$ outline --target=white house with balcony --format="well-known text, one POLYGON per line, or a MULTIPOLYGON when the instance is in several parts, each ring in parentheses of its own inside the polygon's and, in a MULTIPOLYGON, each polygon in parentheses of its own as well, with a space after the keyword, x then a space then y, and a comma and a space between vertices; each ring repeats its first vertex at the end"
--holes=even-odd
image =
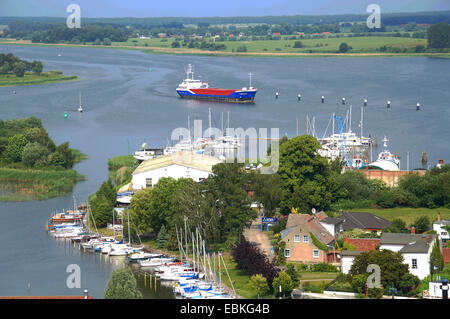
POLYGON ((170 177, 175 179, 184 178, 190 178, 197 182, 200 182, 209 177, 212 173, 212 167, 221 162, 219 159, 210 156, 181 151, 170 155, 162 156, 142 162, 132 174, 132 190, 138 190, 153 186, 158 183, 159 179, 165 177, 170 177))

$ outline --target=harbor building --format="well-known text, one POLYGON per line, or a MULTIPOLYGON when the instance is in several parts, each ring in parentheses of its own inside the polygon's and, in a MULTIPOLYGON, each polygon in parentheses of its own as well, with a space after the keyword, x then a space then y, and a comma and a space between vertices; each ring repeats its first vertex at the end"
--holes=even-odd
POLYGON ((158 182, 160 178, 169 177, 176 179, 183 178, 190 178, 197 182, 200 182, 209 177, 212 173, 212 167, 217 164, 222 162, 218 158, 193 152, 180 151, 172 154, 158 157, 144 161, 140 164, 132 174, 132 190, 138 190, 153 186, 158 182))

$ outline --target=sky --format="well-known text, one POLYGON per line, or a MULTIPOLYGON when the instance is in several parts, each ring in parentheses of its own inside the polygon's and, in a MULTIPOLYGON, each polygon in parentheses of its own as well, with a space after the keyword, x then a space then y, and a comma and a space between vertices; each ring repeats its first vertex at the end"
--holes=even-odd
POLYGON ((69 4, 79 4, 82 16, 90 18, 99 17, 177 17, 244 16, 317 15, 346 14, 366 14, 366 9, 369 4, 378 4, 381 9, 381 13, 431 11, 442 10, 450 10, 450 0, 225 0, 97 0, 0 0, 0 16, 66 17, 70 14, 65 12, 69 4))

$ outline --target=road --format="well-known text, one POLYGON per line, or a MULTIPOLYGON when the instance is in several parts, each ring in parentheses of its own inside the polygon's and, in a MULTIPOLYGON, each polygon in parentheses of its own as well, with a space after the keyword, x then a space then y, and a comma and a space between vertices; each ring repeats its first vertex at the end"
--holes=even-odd
POLYGON ((271 254, 271 248, 272 246, 269 237, 267 236, 267 232, 261 232, 261 218, 259 217, 254 220, 249 228, 244 229, 243 235, 248 241, 258 243, 258 247, 264 252, 271 262, 274 255, 271 254))

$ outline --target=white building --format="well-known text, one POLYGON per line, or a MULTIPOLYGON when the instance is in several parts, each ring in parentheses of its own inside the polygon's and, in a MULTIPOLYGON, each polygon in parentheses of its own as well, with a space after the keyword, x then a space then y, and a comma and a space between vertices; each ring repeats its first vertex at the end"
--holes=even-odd
POLYGON ((356 256, 364 252, 362 251, 356 251, 346 250, 342 250, 341 253, 341 272, 344 274, 348 274, 350 270, 356 256))
POLYGON ((409 265, 409 272, 416 276, 421 280, 430 274, 430 255, 437 236, 433 234, 420 234, 398 233, 383 233, 381 237, 379 249, 388 249, 402 254, 404 258, 404 263, 409 265))
POLYGON ((132 186, 133 190, 138 190, 153 186, 163 177, 170 177, 175 179, 184 178, 190 178, 197 182, 199 182, 209 177, 212 172, 212 167, 221 162, 219 159, 210 156, 181 151, 170 155, 162 156, 142 162, 132 174, 132 186))
POLYGON ((450 220, 440 220, 440 213, 438 216, 438 220, 433 223, 433 230, 436 231, 437 235, 438 235, 440 240, 444 243, 445 243, 450 240, 450 238, 449 231, 443 227, 450 226, 450 220))

